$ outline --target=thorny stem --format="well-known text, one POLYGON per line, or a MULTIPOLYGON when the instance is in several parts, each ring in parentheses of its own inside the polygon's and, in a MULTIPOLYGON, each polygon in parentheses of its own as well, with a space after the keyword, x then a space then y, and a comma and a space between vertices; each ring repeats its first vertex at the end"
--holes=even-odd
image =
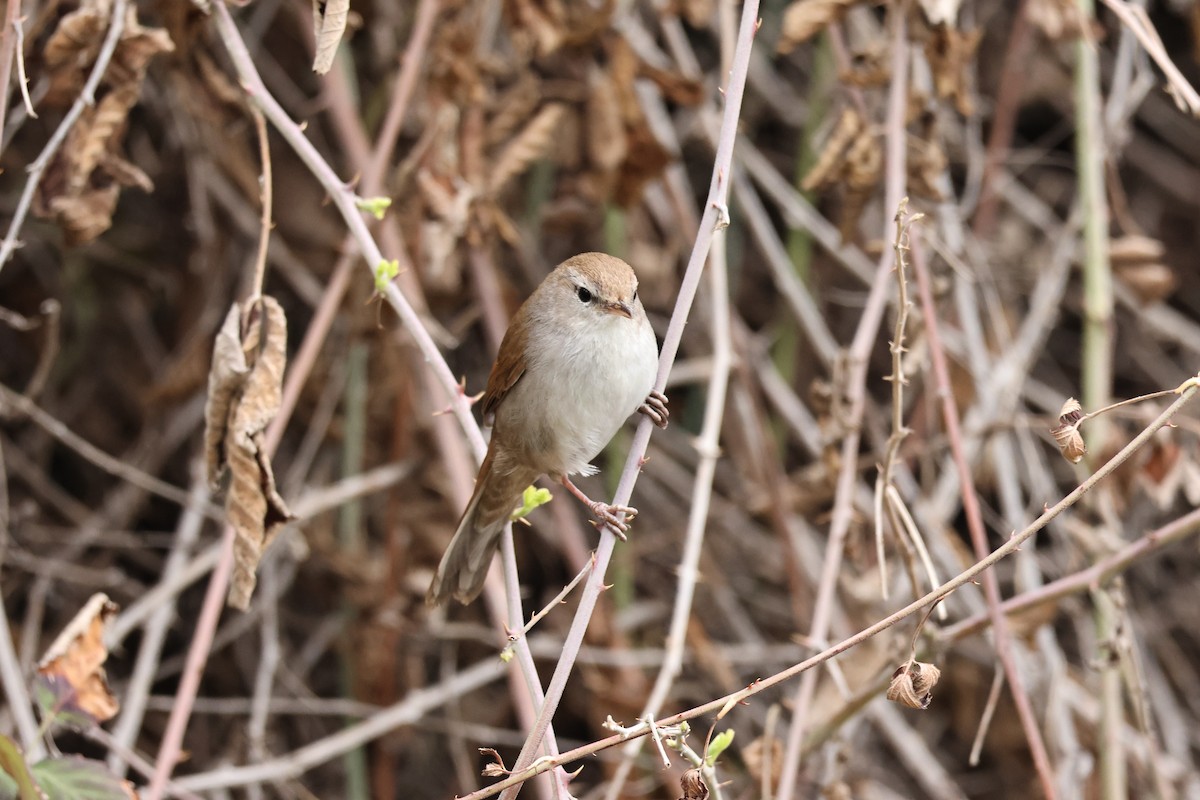
MULTIPOLYGON (((709 192, 697 236, 661 348, 658 374, 653 388, 662 391, 678 350, 684 327, 701 278, 711 242, 719 219, 728 217, 727 202, 733 151, 745 82, 749 69, 750 53, 757 26, 758 0, 747 0, 743 7, 738 39, 725 96, 725 106, 709 192)), ((604 587, 605 574, 617 539, 608 528, 603 528, 596 554, 596 565, 585 584, 576 614, 563 645, 563 652, 550 681, 540 715, 514 766, 514 773, 529 767, 558 705, 577 656, 597 600, 604 587)), ((627 505, 643 461, 652 425, 648 417, 639 422, 613 501, 613 505, 627 505)), ((521 780, 506 784, 514 789, 505 795, 505 800, 516 797, 521 780)))
MULTIPOLYGON (((1101 103, 1099 54, 1091 37, 1084 36, 1076 43, 1075 93, 1077 185, 1084 225, 1083 272, 1083 320, 1080 380, 1083 406, 1096 407, 1106 404, 1112 395, 1114 339, 1112 267, 1109 255, 1109 218, 1105 182, 1105 135, 1101 119, 1101 103)), ((1120 734, 1124 712, 1120 671, 1115 659, 1103 658, 1099 669, 1101 716, 1098 750, 1100 791, 1105 800, 1119 800, 1126 796, 1125 754, 1120 734)), ((1115 639, 1118 619, 1103 596, 1094 608, 1098 640, 1104 642, 1115 639)), ((1083 438, 1093 454, 1107 441, 1108 423, 1090 426, 1083 438)), ((1096 17, 1093 0, 1076 0, 1084 27, 1090 25, 1096 17)))
MULTIPOLYGON (((941 340, 932 291, 932 283, 920 250, 915 250, 913 262, 930 345, 930 351, 938 392, 942 401, 942 415, 962 493, 962 504, 975 556, 981 559, 987 552, 987 536, 962 437, 958 410, 955 405, 946 355, 941 340)), ((998 581, 994 573, 988 572, 983 577, 985 598, 992 621, 996 653, 1003 667, 1045 796, 1049 800, 1056 797, 1054 775, 1036 718, 1015 659, 1014 648, 1007 621, 1000 609, 1001 597, 998 581)))
POLYGON ((518 641, 526 637, 539 621, 551 612, 555 608, 562 604, 570 593, 588 574, 594 567, 594 554, 578 573, 555 597, 540 610, 532 615, 527 623, 515 632, 509 632, 510 643, 501 651, 501 659, 506 660, 512 656, 512 651, 518 641))
MULTIPOLYGON (((886 378, 892 385, 892 430, 886 444, 885 458, 880 469, 880 480, 876 484, 876 514, 875 525, 877 558, 883 599, 888 599, 888 584, 883 529, 884 523, 881 512, 884 494, 892 482, 892 473, 899 450, 903 441, 910 432, 904 423, 904 409, 903 392, 906 382, 903 369, 904 338, 910 303, 908 293, 904 254, 908 249, 908 227, 925 216, 919 213, 908 217, 908 198, 904 197, 898 206, 895 217, 894 266, 898 291, 897 314, 890 349, 892 360, 892 374, 886 378)), ((902 533, 897 529, 894 533, 899 538, 902 533)), ((914 582, 914 593, 920 590, 914 582)))
MULTIPOLYGON (((1123 464, 1175 416, 1200 391, 1200 381, 1187 383, 1180 396, 1153 421, 1107 462, 1055 505, 1047 509, 1035 520, 982 560, 910 604, 848 638, 805 660, 743 689, 658 721, 659 727, 673 725, 715 712, 721 717, 740 704, 861 644, 901 621, 939 601, 1017 551, 1030 539, 1123 464)), ((460 800, 483 800, 548 770, 592 755, 636 736, 647 735, 648 727, 641 725, 560 754, 557 758, 540 760, 535 766, 521 770, 513 769, 513 774, 491 786, 465 796, 460 800)))
MULTIPOLYGON (((363 214, 357 206, 353 192, 342 182, 267 89, 257 71, 227 7, 222 3, 213 3, 213 14, 216 26, 250 100, 259 106, 266 117, 293 149, 308 169, 328 191, 331 200, 341 214, 363 254, 367 267, 371 271, 385 259, 367 227, 363 214)), ((396 312, 447 395, 451 408, 473 447, 481 453, 485 448, 481 433, 471 414, 470 405, 458 388, 458 383, 414 308, 393 282, 386 286, 385 298, 396 312)))
MULTIPOLYGON (((725 234, 714 237, 709 268, 713 351, 712 371, 706 394, 706 407, 700 434, 695 445, 699 458, 694 480, 682 554, 677 572, 678 581, 672 613, 665 640, 666 651, 653 687, 643 707, 642 718, 649 719, 658 714, 681 670, 696 586, 700 578, 699 566, 708 521, 713 482, 720 453, 720 435, 725 414, 726 398, 732 359, 725 234)), ((644 743, 639 739, 629 743, 624 752, 622 761, 609 784, 606 797, 613 800, 618 797, 644 743)))
MULTIPOLYGON (((858 483, 857 466, 861 436, 860 426, 865 406, 867 367, 871 350, 875 343, 886 305, 886 291, 893 253, 885 248, 877 264, 869 295, 849 350, 846 387, 847 407, 844 418, 846 430, 841 447, 841 464, 836 477, 835 497, 824 561, 822 565, 809 634, 815 641, 825 641, 831 625, 833 608, 846 540, 855 512, 855 497, 858 483)), ((891 82, 887 100, 884 208, 891 210, 898 207, 903 196, 907 169, 905 121, 908 105, 909 44, 904 10, 896 7, 891 14, 891 82)), ((782 764, 778 800, 792 800, 799 772, 808 714, 816 688, 817 674, 803 677, 797 689, 782 764)))
MULTIPOLYGON (((214 3, 214 19, 243 85, 253 101, 289 143, 312 173, 327 189, 362 251, 371 270, 384 259, 371 236, 350 192, 265 87, 224 3, 214 3)), ((221 545, 220 557, 211 577, 188 656, 188 662, 156 761, 156 770, 147 795, 150 800, 157 800, 176 761, 206 656, 210 647, 232 567, 233 529, 227 525, 221 545)), ((483 450, 482 435, 473 419, 466 399, 457 389, 457 383, 417 313, 394 284, 389 283, 386 295, 449 397, 451 407, 476 451, 483 450)), ((115 0, 114 15, 123 14, 126 0, 115 0)), ((116 16, 114 26, 124 17, 116 16)))

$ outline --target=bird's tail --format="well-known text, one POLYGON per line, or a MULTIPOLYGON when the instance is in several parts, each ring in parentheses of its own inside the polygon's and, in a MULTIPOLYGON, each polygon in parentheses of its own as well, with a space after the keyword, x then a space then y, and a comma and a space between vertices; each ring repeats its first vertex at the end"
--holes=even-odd
POLYGON ((494 554, 499 544, 501 535, 525 488, 537 478, 537 474, 520 470, 501 474, 494 470, 492 453, 490 449, 480 471, 481 479, 460 521, 456 532, 442 558, 426 596, 426 602, 431 605, 442 604, 450 595, 465 605, 474 600, 481 592, 494 554))

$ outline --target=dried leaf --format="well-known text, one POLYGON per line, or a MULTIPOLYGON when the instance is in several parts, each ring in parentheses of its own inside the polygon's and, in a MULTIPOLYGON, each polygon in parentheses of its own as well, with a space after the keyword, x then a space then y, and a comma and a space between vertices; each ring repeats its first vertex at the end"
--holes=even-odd
POLYGON ((863 131, 865 126, 861 117, 853 108, 847 107, 842 113, 835 127, 814 163, 802 180, 802 187, 807 193, 834 183, 845 159, 845 153, 852 141, 863 131))
POLYGON ((249 371, 241 343, 240 328, 241 310, 238 304, 234 304, 230 309, 214 341, 212 364, 209 372, 205 416, 205 450, 207 474, 210 484, 216 484, 226 463, 224 445, 231 414, 231 407, 242 388, 249 371))
POLYGON ((978 29, 965 33, 947 25, 939 25, 933 28, 932 35, 926 42, 925 53, 933 74, 935 90, 939 98, 952 99, 959 114, 967 118, 974 114, 973 100, 970 91, 970 76, 976 68, 975 55, 982 37, 982 30, 978 29))
POLYGON ((589 91, 587 102, 587 121, 586 125, 588 154, 591 162, 605 172, 610 173, 618 167, 625 158, 628 151, 628 143, 624 127, 617 88, 610 76, 598 69, 592 69, 588 77, 589 91))
POLYGON ((846 10, 861 0, 797 0, 785 8, 781 24, 781 36, 778 46, 779 52, 790 52, 799 44, 813 37, 842 16, 846 10))
POLYGON ((339 44, 344 34, 349 14, 349 0, 312 0, 314 28, 316 38, 315 55, 313 65, 313 71, 319 74, 326 74, 331 67, 339 44))
POLYGON ((43 58, 51 77, 51 95, 66 97, 76 92, 83 84, 84 76, 99 52, 111 15, 111 0, 93 0, 81 4, 79 8, 63 16, 47 41, 43 53, 43 58))
POLYGON ((613 193, 613 201, 626 208, 632 207, 638 203, 647 184, 660 176, 672 160, 672 154, 657 140, 644 118, 632 127, 627 128, 628 152, 619 172, 617 183, 613 193))
POLYGON ((282 378, 286 362, 286 318, 280 305, 271 297, 264 297, 243 309, 236 305, 230 311, 214 344, 214 356, 209 378, 209 395, 206 407, 206 460, 210 479, 215 479, 227 465, 232 475, 226 506, 228 520, 235 530, 235 566, 228 603, 245 610, 255 587, 255 572, 263 552, 291 515, 276 489, 270 462, 264 451, 264 433, 281 402, 282 378), (243 315, 246 319, 244 336, 240 335, 243 315))
POLYGON ((706 800, 709 796, 709 790, 703 778, 701 770, 697 768, 693 768, 684 773, 680 780, 681 789, 684 793, 678 800, 706 800))
POLYGON ((1144 235, 1130 234, 1109 241, 1109 257, 1114 266, 1159 261, 1165 257, 1165 246, 1161 241, 1144 235))
POLYGON ((1075 398, 1068 398, 1060 412, 1059 425, 1051 429, 1051 433, 1055 439, 1063 456, 1072 464, 1079 463, 1087 452, 1087 447, 1079 431, 1078 427, 1082 420, 1081 406, 1075 398))
POLYGON ((505 147, 493 166, 488 181, 489 192, 496 195, 514 178, 523 173, 531 164, 551 149, 557 128, 565 109, 562 104, 554 103, 545 106, 538 113, 505 147))
POLYGON ((543 97, 543 88, 537 78, 531 73, 523 72, 514 83, 495 96, 491 105, 494 110, 489 119, 485 136, 485 143, 491 148, 509 139, 521 124, 530 117, 543 97))
POLYGON ((905 706, 925 710, 932 700, 932 690, 940 679, 941 670, 932 664, 924 662, 911 661, 899 667, 893 674, 893 678, 887 692, 887 699, 905 706))
POLYGON ((111 63, 105 75, 104 83, 117 88, 131 83, 139 90, 150 61, 158 55, 175 51, 175 44, 164 29, 144 27, 137 19, 137 7, 131 3, 127 8, 125 25, 111 63))
POLYGON ((879 42, 871 42, 863 50, 852 53, 850 63, 847 68, 839 71, 839 80, 851 86, 865 89, 870 88, 881 88, 890 82, 891 74, 888 50, 879 42))
MULTIPOLYGON (((153 187, 149 177, 118 154, 128 122, 128 114, 137 102, 147 66, 152 57, 175 48, 165 30, 145 28, 137 20, 137 8, 131 4, 127 11, 122 33, 101 87, 107 88, 80 116, 40 182, 33 209, 39 215, 53 217, 61 227, 69 244, 81 244, 96 238, 109 228, 121 186, 137 186, 149 192, 153 187)), ((51 87, 48 101, 52 106, 59 100, 73 100, 82 87, 85 75, 91 68, 109 23, 111 0, 92 0, 62 19, 46 44, 45 59, 50 68, 51 87)))
POLYGON ((1178 282, 1174 269, 1162 263, 1142 263, 1116 266, 1115 273, 1118 279, 1132 290, 1141 304, 1148 305, 1157 303, 1172 295, 1178 286, 1178 282))
POLYGON ((119 704, 108 687, 103 665, 109 655, 103 641, 105 626, 119 608, 104 593, 96 593, 84 606, 51 645, 38 665, 39 678, 60 689, 63 696, 58 698, 89 717, 92 723, 110 720, 118 712, 119 704))
POLYGON ((480 774, 484 777, 503 777, 508 776, 510 772, 505 765, 503 759, 497 751, 492 748, 483 747, 478 749, 480 754, 488 757, 492 760, 483 767, 480 774))
POLYGON ((106 187, 76 196, 62 196, 51 200, 48 209, 48 216, 53 216, 63 231, 67 244, 74 245, 85 243, 93 240, 101 235, 111 227, 112 215, 115 210, 119 196, 119 187, 116 183, 106 187))
POLYGON ((227 501, 227 515, 237 534, 235 542, 235 567, 230 590, 230 604, 244 610, 248 605, 256 581, 255 572, 264 550, 292 516, 276 490, 271 464, 264 450, 265 429, 277 412, 281 401, 283 372, 286 364, 286 318, 280 305, 271 297, 263 297, 260 303, 253 303, 246 311, 249 321, 242 346, 250 371, 233 410, 224 448, 232 476, 227 501))
POLYGON ((907 150, 908 154, 906 159, 908 170, 910 193, 939 201, 943 198, 938 186, 946 172, 948 160, 942 146, 944 139, 938 128, 937 115, 932 113, 920 113, 918 128, 906 137, 907 150))

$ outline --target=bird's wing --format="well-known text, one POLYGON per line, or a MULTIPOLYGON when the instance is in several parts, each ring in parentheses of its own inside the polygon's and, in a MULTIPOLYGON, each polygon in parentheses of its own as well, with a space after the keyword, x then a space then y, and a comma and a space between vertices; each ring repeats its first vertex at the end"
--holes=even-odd
POLYGON ((493 415, 509 391, 513 388, 526 370, 527 336, 528 326, 526 318, 526 306, 522 306, 514 317, 502 340, 497 358, 490 373, 486 389, 481 401, 481 411, 485 419, 493 415))

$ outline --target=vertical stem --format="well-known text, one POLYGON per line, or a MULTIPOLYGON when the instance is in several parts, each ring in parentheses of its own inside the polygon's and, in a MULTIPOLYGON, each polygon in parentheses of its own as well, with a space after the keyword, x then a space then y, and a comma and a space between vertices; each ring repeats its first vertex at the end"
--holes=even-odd
MULTIPOLYGON (((359 340, 350 346, 347 359, 347 377, 343 404, 344 432, 341 472, 343 477, 361 474, 367 433, 368 358, 369 345, 359 340)), ((338 543, 343 556, 350 558, 364 557, 366 553, 365 537, 362 528, 362 500, 354 499, 340 507, 338 517, 338 543)), ((346 753, 342 759, 345 772, 344 795, 349 800, 363 800, 370 796, 366 748, 358 747, 346 753)), ((339 681, 343 696, 352 698, 356 681, 353 641, 343 641, 339 681)), ((353 636, 353 607, 349 601, 343 600, 340 612, 344 623, 343 637, 353 636)), ((353 726, 355 720, 346 718, 345 727, 353 726)))
MULTIPOLYGON (((846 392, 849 397, 849 406, 844 423, 847 431, 842 443, 842 461, 838 474, 825 558, 817 591, 809 637, 819 646, 823 644, 829 631, 844 548, 851 522, 855 514, 854 500, 858 479, 856 466, 860 442, 860 426, 865 405, 865 385, 868 360, 883 318, 894 252, 886 248, 880 258, 868 298, 848 354, 849 370, 846 392)), ((903 198, 906 171, 905 128, 908 91, 909 49, 903 9, 894 7, 892 15, 892 79, 888 99, 885 169, 885 207, 891 214, 903 198)), ((803 677, 797 690, 782 763, 778 800, 791 800, 799 776, 803 741, 819 673, 815 670, 803 677)))
POLYGON ((1122 800, 1127 797, 1127 777, 1121 735, 1123 724, 1123 701, 1122 680, 1116 635, 1120 620, 1120 612, 1113 600, 1110 587, 1104 586, 1092 591, 1099 652, 1097 656, 1101 666, 1100 683, 1101 727, 1098 745, 1100 760, 1100 793, 1103 800, 1122 800))
MULTIPOLYGON (((1100 113, 1099 69, 1095 42, 1084 36, 1077 43, 1075 82, 1077 171, 1084 230, 1083 285, 1084 289, 1081 367, 1081 392, 1084 408, 1098 408, 1109 403, 1112 381, 1112 327, 1113 299, 1111 269, 1107 245, 1108 231, 1103 162, 1104 144, 1100 113)), ((1121 800, 1127 796, 1124 755, 1120 734, 1123 718, 1121 678, 1118 658, 1101 656, 1101 734, 1098 742, 1102 796, 1107 800, 1121 800)), ((1098 640, 1102 648, 1113 644, 1117 631, 1117 616, 1106 593, 1097 591, 1095 616, 1098 640)), ((1108 420, 1097 419, 1083 433, 1093 455, 1100 450, 1107 437, 1108 420)), ((1093 0, 1077 0, 1086 26, 1094 17, 1095 10, 1093 0)))
MULTIPOLYGON (((1078 43, 1075 78, 1076 128, 1076 153, 1078 176, 1078 189, 1084 214, 1084 257, 1083 262, 1084 308, 1081 387, 1083 407, 1098 408, 1109 403, 1112 380, 1112 334, 1113 292, 1108 250, 1108 212, 1105 193, 1104 170, 1104 143, 1100 112, 1098 53, 1094 42, 1083 36, 1078 43)), ((1100 445, 1104 440, 1106 422, 1084 430, 1090 446, 1100 445)), ((1078 0, 1083 16, 1090 21, 1095 14, 1092 0, 1078 0)))

